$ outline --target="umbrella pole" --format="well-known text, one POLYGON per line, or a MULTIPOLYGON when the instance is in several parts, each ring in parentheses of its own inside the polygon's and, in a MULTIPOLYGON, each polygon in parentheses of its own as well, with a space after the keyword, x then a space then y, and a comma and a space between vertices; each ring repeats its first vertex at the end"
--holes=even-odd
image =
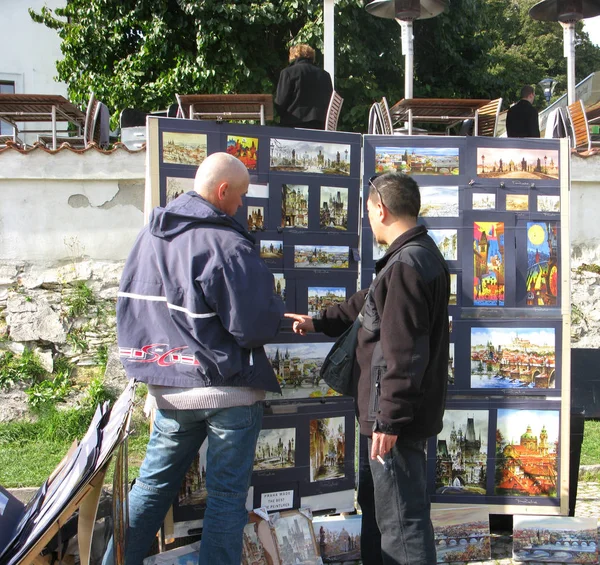
POLYGON ((575 23, 571 22, 565 23, 561 22, 563 29, 564 51, 564 55, 567 59, 567 72, 568 88, 567 92, 568 96, 568 105, 572 104, 576 101, 575 84, 576 79, 575 74, 575 23))

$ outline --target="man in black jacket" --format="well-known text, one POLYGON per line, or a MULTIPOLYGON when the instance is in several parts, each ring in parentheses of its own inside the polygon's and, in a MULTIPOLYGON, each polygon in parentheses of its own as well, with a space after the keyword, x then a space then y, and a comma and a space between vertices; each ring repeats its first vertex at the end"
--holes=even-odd
POLYGON ((333 89, 331 78, 328 72, 314 65, 315 52, 309 45, 301 44, 290 48, 289 56, 290 66, 283 70, 280 74, 275 100, 275 105, 280 117, 280 122, 282 126, 316 129, 324 129, 327 111, 333 89))
POLYGON ((532 104, 535 98, 535 92, 533 87, 526 85, 521 89, 521 100, 512 106, 507 113, 506 122, 507 136, 520 138, 529 137, 539 138, 540 136, 538 111, 534 108, 532 104))
POLYGON ((380 551, 361 551, 363 564, 431 565, 437 561, 430 515, 430 505, 426 490, 426 439, 441 432, 447 387, 449 344, 448 303, 449 297, 449 272, 443 257, 425 227, 416 225, 420 202, 419 187, 412 178, 398 173, 387 173, 371 181, 367 209, 374 236, 379 243, 390 245, 387 253, 376 264, 377 275, 368 292, 363 289, 342 304, 329 307, 319 320, 296 314, 287 315, 295 320, 294 331, 301 334, 311 331, 320 331, 331 336, 341 335, 363 310, 363 322, 358 334, 355 374, 355 393, 361 434, 368 437, 370 475, 361 476, 359 487, 359 503, 363 512, 362 538, 367 542, 366 532, 381 536, 380 551))

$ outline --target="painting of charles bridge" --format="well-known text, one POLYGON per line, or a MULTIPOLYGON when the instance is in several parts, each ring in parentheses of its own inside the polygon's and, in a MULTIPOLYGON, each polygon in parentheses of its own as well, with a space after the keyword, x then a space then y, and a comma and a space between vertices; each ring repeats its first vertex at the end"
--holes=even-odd
POLYGON ((468 411, 464 410, 446 410, 443 421, 443 428, 437 437, 436 464, 436 494, 471 494, 484 495, 486 491, 488 430, 488 419, 489 415, 487 410, 468 411))
POLYGON ((548 151, 535 149, 513 148, 485 148, 479 147, 477 151, 477 176, 484 178, 523 179, 559 179, 559 163, 557 150, 548 151))
POLYGON ((312 482, 342 478, 345 477, 345 416, 310 420, 310 481, 312 482))
POLYGON ((519 562, 534 561, 538 563, 571 563, 575 564, 598 563, 598 544, 597 521, 595 517, 578 518, 572 517, 514 516, 513 533, 513 558, 519 562))
POLYGON ((538 496, 557 497, 558 472, 559 410, 534 410, 498 409, 496 443, 495 494, 510 496, 538 496))
POLYGON ((444 508, 431 510, 431 518, 433 526, 437 557, 437 563, 443 563, 481 561, 491 559, 491 549, 489 519, 489 511, 487 507, 464 507, 462 508, 444 508))
POLYGON ((555 328, 511 328, 473 327, 471 331, 471 388, 517 388, 550 389, 556 387, 555 328))
POLYGON ((349 268, 349 256, 350 250, 348 246, 301 245, 294 245, 294 268, 323 269, 329 268, 334 269, 345 268, 349 268))
POLYGON ((283 171, 339 175, 350 175, 351 146, 345 144, 325 143, 310 141, 302 141, 271 138, 270 145, 270 169, 276 171, 283 171))

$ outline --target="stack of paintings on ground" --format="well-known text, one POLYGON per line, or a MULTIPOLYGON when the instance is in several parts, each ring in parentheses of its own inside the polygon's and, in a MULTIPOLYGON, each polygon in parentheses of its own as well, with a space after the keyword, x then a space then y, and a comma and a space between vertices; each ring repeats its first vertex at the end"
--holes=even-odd
MULTIPOLYGON (((443 430, 428 444, 428 484, 432 502, 450 508, 481 505, 488 513, 517 513, 519 507, 540 515, 561 513, 561 481, 562 477, 561 450, 568 424, 563 421, 561 393, 569 378, 569 364, 563 362, 564 324, 561 308, 561 282, 563 253, 569 254, 561 248, 561 181, 569 166, 560 162, 560 141, 550 140, 441 137, 365 136, 364 149, 363 203, 368 198, 370 176, 392 171, 407 173, 418 182, 421 192, 420 224, 425 225, 447 262, 451 274, 449 312, 451 332, 448 371, 449 392, 443 430)), ((376 262, 387 250, 374 240, 363 208, 361 282, 363 287, 373 280, 376 262)), ((472 535, 465 548, 475 552, 469 541, 479 539, 472 535)), ((453 553, 446 544, 441 554, 453 553)))
MULTIPOLYGON (((317 319, 328 306, 342 302, 357 290, 359 257, 359 216, 361 137, 357 134, 161 118, 151 120, 149 136, 153 201, 164 206, 184 192, 192 190, 197 168, 208 155, 223 150, 239 159, 248 169, 251 186, 235 219, 255 237, 256 249, 274 275, 274 291, 285 301, 286 311, 307 314, 317 319)), ((304 337, 293 334, 290 320, 285 320, 280 335, 265 348, 282 390, 282 395, 268 393, 263 430, 258 442, 251 491, 248 502, 250 508, 266 506, 268 510, 288 510, 304 505, 316 510, 352 510, 354 506, 354 451, 355 431, 352 400, 339 396, 320 379, 320 368, 334 340, 319 333, 304 337), (279 414, 276 407, 286 405, 286 414, 279 414)), ((175 505, 175 521, 195 522, 203 516, 205 503, 203 453, 202 449, 186 477, 175 505)))

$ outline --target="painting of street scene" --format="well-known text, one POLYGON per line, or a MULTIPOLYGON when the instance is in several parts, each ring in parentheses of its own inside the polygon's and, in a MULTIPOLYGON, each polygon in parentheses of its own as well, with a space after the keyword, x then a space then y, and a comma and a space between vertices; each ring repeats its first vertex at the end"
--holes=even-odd
POLYGON ((265 230, 265 220, 264 207, 254 206, 248 206, 248 229, 250 232, 263 231, 265 230))
POLYGON ((313 526, 320 553, 324 563, 336 563, 360 560, 360 549, 361 515, 341 516, 314 517, 313 522, 313 526))
POLYGON ((506 211, 512 211, 521 212, 528 211, 529 207, 529 196, 526 194, 506 194, 506 211))
POLYGON ((351 145, 315 142, 271 138, 270 147, 270 170, 306 173, 312 173, 350 176, 351 145))
MULTIPOLYGON (((449 345, 448 371, 448 385, 455 385, 455 345, 452 341, 449 345)), ((451 322, 450 325, 451 327, 451 322)))
POLYGON ((205 440, 187 472, 181 485, 178 498, 178 502, 179 506, 193 505, 197 506, 201 509, 206 507, 207 494, 206 485, 206 457, 208 446, 208 440, 205 440))
POLYGON ((247 137, 228 135, 227 140, 227 153, 237 158, 250 170, 257 170, 258 150, 258 138, 247 137))
POLYGON ((282 564, 307 565, 317 565, 320 561, 311 520, 299 511, 282 512, 274 521, 274 528, 282 564))
POLYGON ((179 133, 177 132, 163 132, 163 162, 168 163, 190 165, 199 165, 203 162, 207 155, 207 138, 206 134, 179 133))
POLYGON ((320 319, 321 317, 322 311, 333 305, 343 303, 346 298, 346 287, 308 287, 308 315, 316 319, 320 319))
POLYGON ((496 206, 496 195, 489 193, 472 193, 472 210, 495 210, 496 206))
POLYGON ((170 177, 166 177, 166 204, 167 204, 179 196, 194 189, 194 178, 170 177))
POLYGON ((308 229, 308 201, 309 189, 308 185, 302 185, 282 184, 282 221, 281 226, 286 227, 308 229))
POLYGON ((310 482, 327 480, 338 479, 345 477, 345 416, 310 420, 310 482))
POLYGON ((446 410, 443 420, 443 428, 437 437, 436 468, 436 494, 464 494, 485 495, 487 472, 486 464, 488 451, 488 419, 489 415, 487 410, 446 410))
POLYGON ((322 186, 320 192, 320 229, 327 229, 348 230, 348 188, 322 186))
POLYGON ((283 259, 283 241, 279 240, 262 240, 260 243, 260 254, 261 258, 266 259, 283 259))
MULTIPOLYGON (((265 351, 281 387, 284 398, 316 398, 326 396, 338 396, 320 377, 320 370, 326 356, 332 347, 333 343, 302 343, 274 344, 265 345, 265 351)), ((281 395, 276 394, 275 398, 281 399, 281 395)))
POLYGON ((434 534, 438 563, 485 561, 491 559, 491 546, 488 507, 478 507, 449 508, 431 509, 431 519, 434 530, 434 534))
POLYGON ((457 260, 457 229, 429 229, 428 233, 435 242, 443 256, 447 260, 457 260))
POLYGON ((537 195, 537 212, 549 212, 560 213, 560 197, 556 195, 537 195))
POLYGON ((420 186, 421 201, 420 216, 425 217, 459 217, 459 188, 456 186, 452 187, 434 186, 420 186))
POLYGON ((495 494, 511 496, 538 496, 557 497, 558 469, 559 410, 534 410, 498 409, 496 444, 495 494))
POLYGON ((504 306, 505 292, 505 261, 504 222, 474 222, 473 240, 474 260, 474 279, 473 302, 474 306, 504 306))
POLYGON ((555 388, 555 328, 508 328, 477 327, 471 329, 471 388, 523 388, 542 389, 555 388))
MULTIPOLYGON (((243 534, 243 542, 242 561, 241 565, 271 565, 265 554, 265 550, 258 533, 258 523, 254 522, 250 522, 244 527, 243 534)), ((197 565, 196 561, 193 565, 197 565)))
POLYGON ((373 239, 373 260, 376 261, 382 258, 385 254, 389 248, 389 244, 381 244, 376 241, 375 236, 373 239))
POLYGON ((377 174, 387 172, 400 172, 410 175, 459 175, 459 148, 406 147, 377 147, 375 154, 375 170, 377 174))
POLYGON ((525 179, 559 179, 559 171, 558 150, 545 150, 514 148, 481 148, 477 148, 477 176, 484 178, 525 179))
POLYGON ((520 562, 534 561, 538 563, 561 563, 586 564, 598 562, 598 544, 597 521, 596 517, 568 517, 556 516, 552 517, 514 516, 513 521, 513 558, 520 562))
POLYGON ((296 428, 278 428, 274 429, 262 429, 259 435, 256 448, 253 471, 257 471, 290 468, 295 466, 296 434, 296 428))
POLYGON ((451 306, 453 305, 457 305, 458 278, 458 274, 450 274, 450 295, 448 304, 451 306))
POLYGON ((286 281, 283 273, 273 273, 274 281, 274 289, 276 294, 285 302, 286 296, 286 281))
POLYGON ((297 245, 294 248, 294 268, 321 269, 325 269, 329 268, 334 269, 349 268, 349 247, 345 246, 297 245))
POLYGON ((527 222, 527 256, 528 264, 527 268, 526 285, 527 292, 526 301, 527 306, 546 307, 556 307, 559 289, 558 287, 559 275, 558 250, 558 222, 527 222))

